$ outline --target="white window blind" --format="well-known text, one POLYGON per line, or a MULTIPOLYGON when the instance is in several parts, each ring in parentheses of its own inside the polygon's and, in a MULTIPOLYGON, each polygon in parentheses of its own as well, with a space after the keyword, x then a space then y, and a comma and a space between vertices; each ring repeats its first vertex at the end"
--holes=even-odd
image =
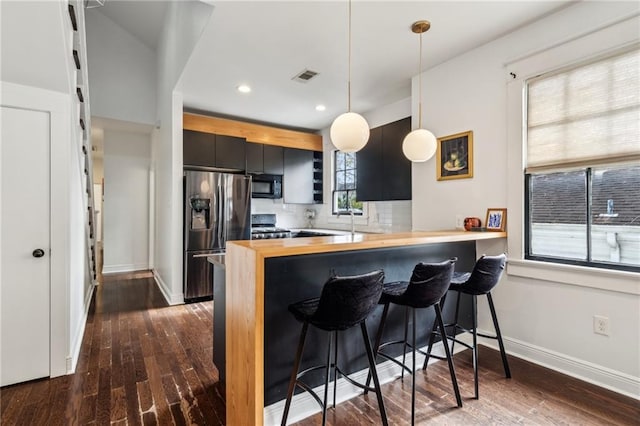
POLYGON ((640 160, 640 49, 631 51, 558 73, 539 77, 528 82, 527 103, 527 172, 563 166, 584 166, 608 163, 619 160, 640 160))

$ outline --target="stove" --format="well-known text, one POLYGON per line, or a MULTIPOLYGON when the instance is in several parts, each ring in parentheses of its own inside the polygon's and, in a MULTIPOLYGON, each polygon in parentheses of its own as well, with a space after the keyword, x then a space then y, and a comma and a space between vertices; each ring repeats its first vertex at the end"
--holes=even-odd
POLYGON ((252 222, 251 235, 251 239, 263 239, 286 238, 291 238, 291 230, 276 227, 276 214, 254 214, 251 216, 252 222))

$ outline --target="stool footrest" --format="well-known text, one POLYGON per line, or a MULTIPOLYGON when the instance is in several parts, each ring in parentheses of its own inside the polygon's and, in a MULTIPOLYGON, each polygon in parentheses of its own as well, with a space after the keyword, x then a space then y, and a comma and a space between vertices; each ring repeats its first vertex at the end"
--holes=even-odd
POLYGON ((324 408, 324 404, 323 402, 310 386, 303 382, 297 379, 295 385, 308 392, 316 401, 320 406, 322 408, 324 408))
POLYGON ((322 365, 317 365, 319 366, 314 366, 306 369, 300 372, 296 375, 296 379, 298 379, 302 377, 304 375, 310 372, 317 370, 326 368, 326 366, 322 365))
POLYGON ((412 370, 401 362, 389 355, 379 351, 377 355, 382 357, 396 364, 407 371, 407 372, 411 374, 412 370))
POLYGON ((367 391, 376 392, 376 389, 373 387, 367 386, 361 383, 356 381, 351 378, 346 374, 338 367, 336 367, 336 370, 342 375, 344 379, 355 386, 356 386, 367 391))
POLYGON ((485 338, 490 338, 496 340, 498 339, 498 336, 496 335, 488 335, 480 333, 477 333, 478 336, 485 338))
MULTIPOLYGON (((466 343, 456 338, 449 335, 447 335, 447 340, 450 341, 460 344, 469 349, 473 350, 473 346, 466 343)), ((446 357, 431 354, 428 356, 433 357, 439 359, 446 359, 446 357)), ((432 334, 438 336, 442 339, 441 333, 433 330, 432 334)), ((459 326, 455 326, 458 328, 466 332, 471 333, 471 331, 469 331, 459 326)), ((427 354, 420 350, 419 351, 424 354, 427 355, 427 354)))

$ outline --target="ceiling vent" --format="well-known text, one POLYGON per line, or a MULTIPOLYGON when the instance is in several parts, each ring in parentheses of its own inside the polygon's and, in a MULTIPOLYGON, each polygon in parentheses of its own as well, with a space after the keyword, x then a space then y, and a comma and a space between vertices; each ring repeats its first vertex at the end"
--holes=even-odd
POLYGON ((298 74, 292 78, 295 82, 296 81, 303 83, 306 83, 318 75, 318 72, 316 72, 311 70, 305 69, 305 70, 298 74))

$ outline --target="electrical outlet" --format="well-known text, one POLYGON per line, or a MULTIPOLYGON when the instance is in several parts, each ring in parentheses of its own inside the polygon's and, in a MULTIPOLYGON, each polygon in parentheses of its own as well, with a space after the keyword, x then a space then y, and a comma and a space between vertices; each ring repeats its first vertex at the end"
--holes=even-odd
POLYGON ((598 315, 594 315, 593 320, 593 329, 594 333, 609 336, 610 332, 610 325, 608 317, 598 315))
POLYGON ((458 214, 457 216, 456 214, 456 222, 455 227, 458 229, 463 229, 464 227, 464 220, 463 216, 458 214))

